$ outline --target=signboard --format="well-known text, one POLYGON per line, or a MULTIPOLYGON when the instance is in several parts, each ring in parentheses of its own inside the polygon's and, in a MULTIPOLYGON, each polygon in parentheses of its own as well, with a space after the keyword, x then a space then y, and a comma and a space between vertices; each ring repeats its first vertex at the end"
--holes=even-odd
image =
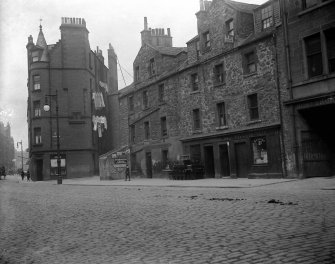
POLYGON ((114 162, 114 167, 119 168, 126 168, 127 163, 127 159, 115 159, 114 162))

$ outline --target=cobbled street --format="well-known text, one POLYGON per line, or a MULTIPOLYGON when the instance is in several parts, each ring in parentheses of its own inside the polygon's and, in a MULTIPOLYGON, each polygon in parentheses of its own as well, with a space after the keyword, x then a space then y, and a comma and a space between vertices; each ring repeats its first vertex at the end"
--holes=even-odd
POLYGON ((10 179, 0 181, 0 263, 155 263, 335 263, 335 190, 323 190, 316 179, 290 182, 251 188, 203 188, 112 186, 81 186, 57 185, 53 182, 23 182, 10 179))

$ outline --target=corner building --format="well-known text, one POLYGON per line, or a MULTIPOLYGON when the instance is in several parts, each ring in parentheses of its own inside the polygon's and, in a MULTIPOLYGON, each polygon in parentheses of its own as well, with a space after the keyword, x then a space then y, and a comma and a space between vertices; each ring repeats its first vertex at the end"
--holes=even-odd
MULTIPOLYGON (((60 29, 62 38, 55 44, 47 45, 41 26, 36 43, 33 42, 33 38, 29 35, 27 47, 28 73, 28 127, 29 131, 30 169, 33 180, 43 180, 56 179, 57 167, 56 163, 57 155, 57 136, 59 136, 61 157, 62 161, 61 167, 62 177, 67 178, 90 176, 98 173, 98 156, 112 147, 116 140, 111 134, 112 122, 110 113, 111 103, 110 96, 118 90, 114 80, 118 78, 114 70, 110 71, 104 64, 103 52, 98 48, 93 52, 90 47, 85 20, 80 18, 62 18, 60 29), (56 100, 58 101, 58 107, 59 135, 57 135, 56 100), (42 107, 47 103, 50 107, 50 111, 46 112, 42 107)), ((116 55, 111 45, 107 56, 112 59, 109 66, 116 67, 116 55)))
POLYGON ((189 156, 192 162, 203 164, 205 171, 204 177, 210 178, 231 177, 285 177, 285 162, 282 119, 281 111, 282 105, 281 100, 287 96, 286 92, 281 93, 280 84, 285 84, 285 71, 278 67, 277 60, 281 59, 282 37, 280 9, 279 1, 269 1, 260 6, 231 1, 215 0, 213 1, 200 1, 200 11, 196 13, 198 34, 188 42, 186 48, 170 47, 162 30, 148 29, 146 18, 142 35, 142 46, 134 62, 134 83, 120 91, 120 103, 121 123, 125 128, 128 123, 128 133, 124 135, 123 141, 129 139, 131 150, 132 169, 148 177, 158 177, 160 170, 168 163, 179 163, 182 155, 189 156))

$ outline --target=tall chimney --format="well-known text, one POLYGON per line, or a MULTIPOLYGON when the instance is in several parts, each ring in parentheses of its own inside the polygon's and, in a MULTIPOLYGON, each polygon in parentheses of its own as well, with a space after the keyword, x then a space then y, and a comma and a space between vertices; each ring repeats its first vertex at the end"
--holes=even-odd
POLYGON ((148 28, 147 17, 144 17, 144 30, 148 30, 148 28))
POLYGON ((167 28, 167 32, 168 36, 171 36, 170 28, 167 28))

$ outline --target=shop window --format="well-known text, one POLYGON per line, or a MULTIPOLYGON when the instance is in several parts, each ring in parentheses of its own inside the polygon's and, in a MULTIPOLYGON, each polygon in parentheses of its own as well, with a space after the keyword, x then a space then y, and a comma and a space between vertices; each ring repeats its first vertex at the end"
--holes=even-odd
POLYGON ((226 126, 226 118, 225 103, 223 102, 217 104, 217 112, 218 120, 218 124, 221 128, 221 126, 226 126))
POLYGON ((201 128, 200 110, 201 109, 194 109, 193 112, 193 126, 194 130, 200 130, 201 128))
POLYGON ((250 94, 252 95, 248 95, 248 104, 250 120, 257 120, 259 119, 258 102, 257 94, 250 94))
POLYGON ((219 64, 214 67, 214 79, 215 77, 214 82, 216 84, 221 84, 225 82, 225 77, 224 66, 223 64, 219 64))
POLYGON ((161 117, 160 124, 161 122, 161 136, 163 137, 167 136, 167 122, 166 117, 161 117))
POLYGON ((260 137, 252 138, 251 140, 253 159, 253 164, 257 165, 260 164, 267 164, 268 162, 268 157, 267 148, 266 137, 264 136, 265 137, 260 137))
POLYGON ((143 103, 143 107, 144 109, 148 108, 149 104, 148 106, 148 91, 146 90, 142 92, 143 103))
POLYGON ((164 84, 160 84, 158 88, 158 94, 159 92, 158 96, 159 102, 164 102, 165 89, 164 84))
POLYGON ((33 107, 34 117, 40 117, 41 115, 41 106, 40 101, 34 101, 33 103, 33 107))
POLYGON ((272 5, 269 5, 261 10, 262 24, 262 29, 265 29, 271 27, 273 24, 273 10, 272 5))
POLYGON ((199 74, 195 73, 191 75, 191 83, 192 91, 198 91, 199 87, 199 80, 198 75, 199 74))
POLYGON ((321 45, 320 34, 316 34, 309 37, 305 38, 305 44, 307 61, 308 75, 309 77, 313 77, 317 76, 322 75, 323 71, 322 53, 321 49, 321 45))
POLYGON ((42 141, 41 128, 37 127, 39 128, 34 128, 34 143, 37 144, 42 144, 42 141))
POLYGON ((197 145, 191 145, 190 148, 190 158, 192 162, 192 163, 197 164, 201 163, 201 147, 198 143, 197 145))
POLYGON ((147 121, 148 122, 144 122, 144 136, 145 140, 148 140, 150 137, 150 131, 149 122, 147 121))
POLYGON ((130 112, 134 111, 134 103, 133 96, 129 96, 128 99, 128 107, 129 111, 132 111, 130 112))
POLYGON ((33 78, 33 88, 36 92, 36 90, 40 90, 40 75, 34 75, 33 78))
POLYGON ((244 74, 250 74, 256 72, 256 62, 255 53, 256 52, 252 51, 245 54, 244 54, 243 58, 244 74))

